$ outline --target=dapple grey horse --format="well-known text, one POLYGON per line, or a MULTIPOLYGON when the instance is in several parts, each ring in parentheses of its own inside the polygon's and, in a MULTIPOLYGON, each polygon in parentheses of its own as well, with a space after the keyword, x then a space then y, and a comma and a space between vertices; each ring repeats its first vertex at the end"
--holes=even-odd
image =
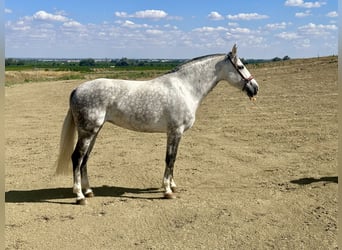
POLYGON ((179 66, 170 72, 151 80, 143 81, 134 81, 114 79, 98 79, 86 82, 74 89, 70 96, 70 107, 65 118, 60 139, 60 148, 56 171, 57 174, 66 173, 72 160, 74 181, 73 192, 77 195, 76 204, 86 204, 86 197, 94 196, 89 184, 87 173, 87 161, 94 145, 97 135, 106 121, 134 131, 167 133, 166 166, 163 179, 163 185, 165 189, 164 198, 174 198, 176 184, 173 178, 174 165, 176 158, 178 146, 183 133, 194 125, 196 111, 203 99, 220 81, 224 80, 245 92, 252 99, 257 93, 259 88, 256 81, 237 56, 237 48, 235 44, 229 54, 218 54, 205 56, 193 59, 179 66), (78 135, 77 143, 75 147, 76 130, 78 135))

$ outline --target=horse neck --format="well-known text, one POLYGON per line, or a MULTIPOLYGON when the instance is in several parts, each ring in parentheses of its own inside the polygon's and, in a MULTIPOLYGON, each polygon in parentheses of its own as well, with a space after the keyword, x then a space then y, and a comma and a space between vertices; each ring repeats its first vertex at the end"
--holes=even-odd
POLYGON ((207 95, 217 84, 221 79, 220 79, 216 68, 218 64, 222 60, 224 56, 213 56, 201 61, 194 61, 193 64, 187 66, 174 73, 177 73, 179 78, 181 79, 186 87, 199 104, 207 95))

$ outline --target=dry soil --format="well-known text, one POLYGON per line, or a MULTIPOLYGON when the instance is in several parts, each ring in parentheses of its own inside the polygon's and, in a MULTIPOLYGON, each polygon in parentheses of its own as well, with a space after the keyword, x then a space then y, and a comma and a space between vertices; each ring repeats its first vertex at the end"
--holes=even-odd
POLYGON ((87 206, 75 205, 71 176, 55 178, 53 168, 57 153, 61 126, 68 107, 69 93, 82 81, 32 82, 6 88, 5 108, 6 150, 6 249, 276 249, 337 249, 337 129, 337 57, 296 60, 249 68, 261 87, 257 102, 252 102, 240 91, 222 81, 208 96, 199 108, 194 127, 186 132, 181 142, 175 168, 175 176, 179 189, 177 199, 164 200, 161 186, 164 164, 166 138, 164 134, 147 134, 133 132, 107 124, 101 132, 89 161, 89 177, 96 196, 90 199, 87 206))

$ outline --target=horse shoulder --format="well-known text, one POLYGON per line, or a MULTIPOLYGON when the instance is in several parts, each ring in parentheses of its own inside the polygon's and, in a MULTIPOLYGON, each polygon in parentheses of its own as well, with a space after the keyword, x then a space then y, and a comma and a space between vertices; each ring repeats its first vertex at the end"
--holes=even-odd
POLYGON ((172 82, 173 88, 178 98, 177 99, 182 105, 185 108, 194 113, 195 113, 198 107, 198 102, 196 96, 193 95, 193 89, 190 83, 182 79, 175 77, 174 77, 169 80, 172 82))
POLYGON ((193 124, 195 120, 195 115, 198 105, 191 92, 187 85, 187 82, 182 79, 176 75, 171 75, 164 76, 157 80, 159 81, 159 85, 162 85, 166 95, 168 105, 167 112, 169 116, 172 121, 174 127, 183 127, 184 131, 190 128, 193 124))

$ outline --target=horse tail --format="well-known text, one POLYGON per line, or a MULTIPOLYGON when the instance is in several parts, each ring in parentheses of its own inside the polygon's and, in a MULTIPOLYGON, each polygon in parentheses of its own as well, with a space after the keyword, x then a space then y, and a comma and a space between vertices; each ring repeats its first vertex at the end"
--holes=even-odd
POLYGON ((71 156, 73 152, 74 148, 75 142, 76 129, 75 124, 71 110, 69 109, 65 118, 64 121, 61 133, 59 150, 59 154, 58 158, 56 162, 56 174, 59 175, 65 174, 64 175, 71 173, 72 166, 71 165, 71 156))

